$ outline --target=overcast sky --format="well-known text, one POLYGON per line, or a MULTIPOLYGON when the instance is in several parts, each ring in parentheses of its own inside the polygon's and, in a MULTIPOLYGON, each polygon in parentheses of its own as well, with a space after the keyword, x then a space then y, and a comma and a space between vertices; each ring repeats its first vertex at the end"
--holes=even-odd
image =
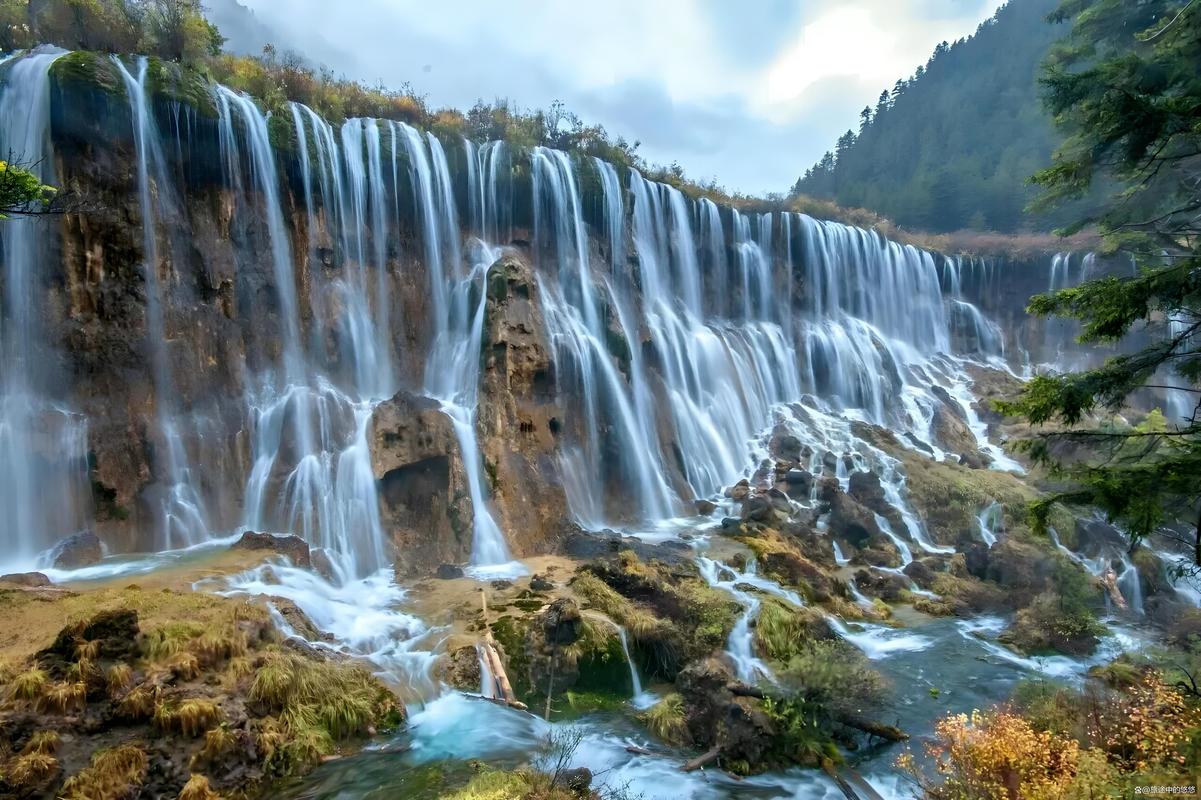
POLYGON ((859 110, 928 58, 936 43, 968 35, 1001 4, 1000 0, 523 0, 242 0, 281 49, 292 49, 351 78, 395 87, 407 81, 434 106, 466 109, 478 99, 508 98, 522 108, 544 107, 559 99, 585 120, 642 143, 640 151, 652 163, 680 162, 692 178, 715 178, 729 189, 757 193, 784 191, 850 127, 857 127, 859 110))

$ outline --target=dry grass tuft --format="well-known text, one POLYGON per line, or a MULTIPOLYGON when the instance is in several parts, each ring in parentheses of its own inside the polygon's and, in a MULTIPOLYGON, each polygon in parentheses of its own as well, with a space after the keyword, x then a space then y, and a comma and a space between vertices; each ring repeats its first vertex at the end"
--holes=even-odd
POLYGON ((193 774, 179 794, 179 800, 221 800, 221 796, 212 789, 209 783, 208 778, 203 775, 193 774))
POLYGON ((141 748, 133 745, 124 745, 97 752, 92 756, 91 765, 67 780, 62 789, 60 797, 64 800, 97 800, 101 798, 117 798, 134 796, 145 779, 148 766, 147 756, 141 748))
POLYGON ((135 688, 126 695, 120 702, 117 709, 119 716, 129 720, 142 720, 149 719, 155 715, 160 693, 157 687, 143 685, 135 688))
POLYGON ((114 698, 129 688, 133 681, 133 671, 131 667, 124 663, 115 663, 107 671, 105 677, 106 688, 109 696, 114 698))
POLYGON ((35 702, 42 694, 49 681, 47 674, 39 668, 34 667, 16 675, 10 682, 10 699, 28 702, 35 702))
POLYGON ((72 711, 83 711, 86 707, 86 700, 87 688, 84 682, 56 682, 45 687, 36 702, 36 707, 41 713, 60 714, 66 714, 72 711))
POLYGON ((691 738, 687 727, 685 711, 682 697, 674 692, 667 695, 643 714, 642 718, 652 735, 664 742, 678 746, 687 745, 691 738))

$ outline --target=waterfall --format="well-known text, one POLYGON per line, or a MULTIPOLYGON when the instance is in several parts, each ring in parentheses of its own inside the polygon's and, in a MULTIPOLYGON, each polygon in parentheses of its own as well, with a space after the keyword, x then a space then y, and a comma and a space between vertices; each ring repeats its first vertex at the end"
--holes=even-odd
POLYGON ((137 60, 137 75, 131 74, 121 60, 114 56, 112 60, 120 73, 129 98, 137 162, 137 178, 143 237, 142 267, 147 286, 147 341, 151 356, 151 369, 154 383, 156 420, 164 445, 162 463, 157 465, 164 473, 166 489, 160 501, 158 529, 158 548, 166 550, 195 545, 209 538, 209 526, 203 501, 193 484, 192 473, 173 403, 175 396, 167 346, 168 338, 164 318, 164 293, 161 285, 156 223, 160 212, 171 213, 171 186, 150 106, 146 82, 148 59, 141 57, 137 60))
POLYGON ((982 540, 990 548, 997 543, 997 531, 1003 520, 1002 510, 998 502, 994 501, 980 512, 977 519, 982 540))
MULTIPOLYGON (((42 326, 45 251, 43 246, 51 227, 38 217, 16 216, 3 222, 3 295, 0 299, 0 512, 0 546, 4 565, 26 570, 37 565, 39 555, 51 548, 57 539, 87 526, 91 510, 87 474, 87 420, 54 395, 63 388, 53 384, 52 350, 42 326)), ((40 50, 11 61, 0 101, 0 151, 6 159, 23 166, 45 183, 54 184, 52 148, 49 141, 51 68, 64 51, 40 50)))
POLYGON ((727 592, 741 604, 743 609, 728 638, 727 653, 735 663, 737 676, 742 681, 751 683, 762 677, 774 682, 774 674, 763 660, 754 655, 752 623, 757 619, 761 605, 759 594, 745 591, 739 585, 748 585, 762 592, 779 598, 799 608, 805 604, 797 593, 784 589, 772 580, 759 576, 753 561, 748 563, 744 572, 740 572, 729 565, 701 556, 696 560, 702 576, 709 585, 727 592), (728 580, 723 578, 724 574, 730 576, 728 580))

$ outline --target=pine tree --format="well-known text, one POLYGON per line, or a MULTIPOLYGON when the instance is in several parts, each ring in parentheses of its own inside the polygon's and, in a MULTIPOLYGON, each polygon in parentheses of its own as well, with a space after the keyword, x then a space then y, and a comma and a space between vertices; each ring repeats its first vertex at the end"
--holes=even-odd
POLYGON ((1003 407, 1038 424, 1056 422, 1067 428, 1025 441, 1033 456, 1071 484, 1069 489, 1035 505, 1035 516, 1044 521, 1053 501, 1098 507, 1127 531, 1133 549, 1145 537, 1165 526, 1192 546, 1191 571, 1201 568, 1201 57, 1201 2, 1194 0, 1064 0, 1054 18, 1073 21, 1071 34, 1049 59, 1043 80, 1046 105, 1068 137, 1050 166, 1032 179, 1043 191, 1037 207, 1049 208, 1085 195, 1100 181, 1113 181, 1118 190, 1094 213, 1084 215, 1064 233, 1095 225, 1103 238, 1105 251, 1131 253, 1140 268, 1131 278, 1107 277, 1031 299, 1030 312, 1080 320, 1084 342, 1117 342, 1140 330, 1154 343, 1085 372, 1033 378, 1018 401, 1003 407), (1189 397, 1190 416, 1169 420, 1154 412, 1137 428, 1120 422, 1088 423, 1094 412, 1113 411, 1166 386, 1189 397), (1090 456, 1064 460, 1058 457, 1065 442, 1084 444, 1090 456))

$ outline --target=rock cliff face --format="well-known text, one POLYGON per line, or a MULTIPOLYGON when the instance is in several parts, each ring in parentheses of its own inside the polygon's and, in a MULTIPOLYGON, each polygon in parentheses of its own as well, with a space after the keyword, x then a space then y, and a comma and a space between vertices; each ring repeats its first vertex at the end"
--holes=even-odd
MULTIPOLYGON (((673 189, 540 148, 529 152, 440 140, 393 122, 353 120, 336 129, 299 106, 264 114, 230 93, 156 62, 130 79, 108 59, 73 53, 52 68, 47 153, 71 210, 45 226, 35 296, 61 403, 87 418, 86 467, 93 528, 116 551, 192 544, 197 528, 209 534, 243 527, 296 533, 334 551, 348 528, 378 529, 402 574, 469 559, 473 536, 472 464, 480 464, 481 499, 517 556, 547 550, 576 517, 621 521, 670 516, 720 488, 743 468, 747 441, 771 423, 770 407, 810 392, 890 414, 884 403, 904 381, 884 336, 911 336, 904 320, 881 316, 862 291, 884 268, 922 298, 942 335, 943 315, 934 258, 853 230, 779 213, 750 215, 685 198, 673 189), (873 321, 854 357, 879 364, 852 365, 822 322, 853 314, 873 321), (446 402, 465 403, 473 412, 477 454, 464 453, 446 402), (470 393, 439 379, 476 358, 479 370, 470 393), (472 236, 490 240, 485 264, 467 245, 472 236), (138 101, 144 102, 150 122, 138 128, 138 101)), ((976 459, 974 440, 953 399, 934 412, 934 435, 943 446, 976 459)), ((963 282, 941 292, 974 300, 995 278, 948 260, 963 282)), ((1000 317, 1025 300, 1024 288, 992 310, 1000 317)))

